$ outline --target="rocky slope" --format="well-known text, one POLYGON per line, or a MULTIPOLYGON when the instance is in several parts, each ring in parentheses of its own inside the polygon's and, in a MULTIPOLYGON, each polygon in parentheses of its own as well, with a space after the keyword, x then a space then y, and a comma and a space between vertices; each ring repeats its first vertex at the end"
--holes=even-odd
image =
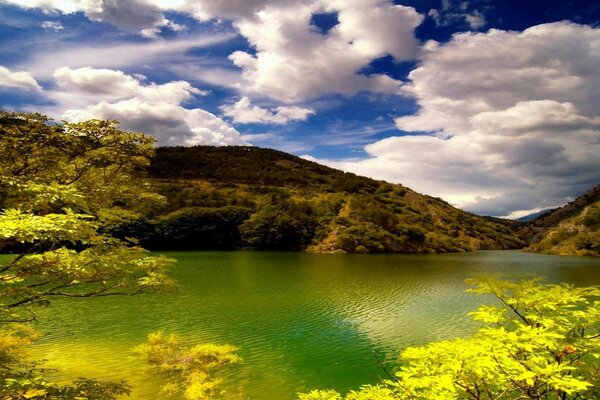
POLYGON ((527 250, 549 254, 570 255, 600 255, 600 184, 593 188, 573 201, 534 220, 520 231, 520 234, 529 239, 531 243, 527 250))

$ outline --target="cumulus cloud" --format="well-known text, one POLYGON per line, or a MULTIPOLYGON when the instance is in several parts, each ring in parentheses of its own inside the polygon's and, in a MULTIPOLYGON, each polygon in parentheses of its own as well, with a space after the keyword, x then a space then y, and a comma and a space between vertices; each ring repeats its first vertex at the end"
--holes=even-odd
POLYGON ((163 84, 145 83, 143 76, 132 76, 116 70, 96 69, 87 67, 76 69, 65 67, 57 70, 54 75, 58 89, 49 94, 64 110, 63 119, 70 121, 78 121, 94 118, 120 120, 122 128, 133 131, 141 131, 155 136, 160 145, 194 145, 198 144, 217 145, 228 145, 245 144, 239 133, 220 118, 209 112, 198 108, 190 110, 181 105, 195 96, 209 94, 196 88, 184 81, 174 81, 163 84))
POLYGON ((136 98, 111 103, 103 102, 80 109, 67 110, 64 115, 64 119, 72 121, 85 120, 90 118, 113 119, 120 121, 123 128, 132 131, 140 131, 154 135, 159 145, 235 145, 246 144, 237 131, 222 120, 213 114, 201 109, 187 109, 175 104, 147 102, 136 98))
POLYGON ((249 98, 244 96, 237 102, 221 106, 220 108, 225 116, 232 118, 235 123, 244 124, 252 123, 273 124, 285 124, 291 121, 304 121, 312 114, 314 114, 314 110, 310 108, 304 108, 296 106, 280 106, 270 110, 256 106, 252 106, 249 98))
POLYGON ((193 87, 188 81, 175 81, 160 85, 150 83, 145 86, 142 82, 146 78, 140 75, 134 76, 128 75, 119 70, 100 69, 85 67, 74 69, 63 67, 55 71, 54 76, 57 86, 68 92, 76 91, 83 95, 89 95, 97 99, 104 98, 113 100, 134 97, 145 101, 178 104, 192 98, 193 95, 207 95, 208 92, 193 87))
POLYGON ((422 17, 411 7, 398 6, 384 0, 372 0, 357 2, 340 1, 308 2, 292 6, 280 5, 270 5, 256 13, 254 17, 237 20, 234 25, 256 50, 256 54, 240 51, 229 55, 234 64, 242 69, 244 82, 238 87, 242 91, 264 95, 283 102, 295 102, 329 93, 352 95, 362 91, 385 93, 399 93, 403 83, 381 74, 368 76, 356 73, 374 59, 390 54, 398 60, 415 59, 419 53, 419 45, 413 34, 414 29, 421 23, 422 17), (339 23, 324 35, 311 25, 311 17, 318 12, 336 13, 339 23))
POLYGON ((397 5, 388 0, 347 1, 343 0, 294 0, 283 2, 272 0, 253 0, 249 1, 231 0, 219 1, 215 0, 195 1, 136 0, 132 1, 102 0, 87 2, 72 0, 4 0, 23 7, 39 7, 67 13, 82 12, 91 20, 108 22, 123 30, 136 31, 146 36, 155 36, 165 27, 180 31, 183 27, 165 18, 167 12, 185 13, 201 21, 213 19, 229 19, 240 34, 246 38, 256 52, 237 51, 230 55, 231 62, 241 69, 243 80, 236 85, 239 90, 248 94, 255 94, 290 103, 330 93, 353 95, 361 91, 400 94, 403 83, 383 74, 364 75, 357 73, 375 59, 389 55, 400 61, 417 59, 421 48, 413 32, 423 18, 414 8, 397 5), (313 16, 319 13, 336 13, 339 23, 324 35, 310 23, 313 16))
POLYGON ((0 87, 5 87, 21 89, 25 90, 42 91, 41 87, 36 80, 30 73, 25 71, 13 72, 6 67, 0 66, 0 87))
POLYGON ((421 132, 381 140, 364 147, 370 158, 356 162, 329 163, 345 169, 403 183, 425 193, 445 198, 476 213, 513 216, 537 209, 558 206, 600 182, 600 118, 598 114, 600 76, 596 73, 600 60, 600 29, 563 22, 533 27, 522 32, 491 30, 487 33, 472 33, 458 34, 447 44, 429 47, 420 66, 409 74, 411 84, 406 88, 417 100, 421 110, 417 114, 396 118, 397 127, 407 132, 421 132))

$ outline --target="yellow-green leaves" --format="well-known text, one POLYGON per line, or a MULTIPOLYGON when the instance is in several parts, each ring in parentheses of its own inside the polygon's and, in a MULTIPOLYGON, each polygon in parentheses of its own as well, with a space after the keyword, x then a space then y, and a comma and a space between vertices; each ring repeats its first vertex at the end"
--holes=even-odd
POLYGON ((74 242, 89 243, 91 239, 96 233, 97 225, 91 221, 93 217, 83 214, 77 214, 68 209, 60 214, 55 213, 43 215, 36 215, 32 213, 26 213, 16 209, 8 209, 0 213, 0 240, 20 242, 21 243, 34 243, 40 241, 51 242, 74 242))
POLYGON ((182 393, 187 400, 204 400, 222 398, 226 393, 221 387, 222 380, 216 376, 216 372, 226 366, 235 364, 241 361, 240 357, 236 354, 237 348, 230 345, 220 345, 208 343, 186 346, 182 343, 180 338, 174 335, 165 336, 162 331, 150 333, 146 342, 136 347, 134 351, 145 358, 152 371, 165 374, 171 378, 169 383, 162 388, 162 392, 166 395, 174 395, 182 393))
POLYGON ((54 296, 70 296, 85 297, 118 293, 131 294, 172 285, 165 272, 173 261, 163 257, 150 257, 141 250, 124 241, 106 236, 112 226, 135 218, 162 203, 164 199, 152 191, 144 180, 144 169, 153 153, 153 139, 140 133, 120 131, 116 122, 95 120, 61 125, 49 125, 47 117, 36 114, 0 113, 0 250, 9 250, 16 254, 12 261, 0 266, 0 310, 4 310, 5 320, 24 320, 32 317, 26 310, 21 318, 16 308, 37 304, 46 304, 54 296))
MULTIPOLYGON (((344 400, 359 399, 420 399, 425 400, 472 399, 476 400, 598 398, 600 383, 600 290, 596 287, 580 288, 564 284, 544 284, 538 279, 517 281, 486 279, 469 281, 473 287, 472 292, 495 295, 499 301, 499 306, 482 305, 472 316, 484 324, 473 337, 433 343, 425 346, 407 348, 400 356, 401 366, 394 379, 383 382, 376 395, 371 394, 372 388, 366 386, 345 396, 344 400)), ((303 400, 343 399, 334 391, 314 391, 298 397, 303 400)))
POLYGON ((66 386, 48 383, 44 370, 26 361, 24 347, 33 339, 21 328, 6 328, 8 322, 27 322, 35 319, 35 305, 47 305, 57 297, 89 297, 119 294, 132 295, 173 285, 173 281, 167 276, 167 269, 174 261, 164 257, 151 257, 143 249, 132 246, 133 241, 125 241, 110 237, 108 233, 113 225, 134 219, 162 204, 164 200, 144 180, 144 170, 153 152, 153 139, 142 134, 120 131, 116 122, 95 120, 72 124, 52 125, 44 115, 0 112, 0 250, 16 254, 0 268, 0 399, 66 399, 109 400, 128 392, 128 387, 122 383, 106 383, 83 379, 66 386))

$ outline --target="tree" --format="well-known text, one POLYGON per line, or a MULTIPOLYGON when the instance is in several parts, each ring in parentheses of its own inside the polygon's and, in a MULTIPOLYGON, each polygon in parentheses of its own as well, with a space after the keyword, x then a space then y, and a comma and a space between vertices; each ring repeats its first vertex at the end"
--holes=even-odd
POLYGON ((243 207, 233 206, 226 206, 218 208, 198 207, 185 207, 161 217, 157 218, 155 237, 151 239, 152 247, 172 249, 233 249, 239 246, 241 239, 239 227, 250 215, 252 210, 243 207))
POLYGON ((144 171, 153 152, 153 139, 140 133, 119 131, 116 121, 93 120, 79 123, 54 124, 44 115, 0 112, 0 251, 14 253, 0 268, 0 398, 62 398, 109 399, 127 390, 124 385, 82 380, 70 385, 55 385, 45 381, 43 369, 25 361, 22 349, 36 336, 21 325, 35 319, 35 306, 47 305, 56 298, 67 297, 75 298, 138 294, 159 289, 172 284, 165 272, 173 260, 150 256, 132 240, 119 240, 106 233, 114 225, 138 218, 158 206, 163 201, 143 179, 144 171))
POLYGON ((408 348, 401 355, 402 366, 393 379, 371 386, 366 386, 343 397, 337 392, 329 390, 317 390, 299 395, 300 400, 421 399, 426 400, 467 399, 485 400, 492 399, 600 399, 600 289, 596 287, 579 288, 565 284, 553 285, 541 283, 538 278, 520 282, 497 280, 470 281, 474 285, 473 292, 496 295, 501 305, 484 305, 471 315, 483 324, 478 332, 471 337, 433 343, 425 346, 408 348))
POLYGON ((309 204, 304 202, 296 203, 290 200, 276 200, 272 199, 271 203, 264 205, 248 219, 241 224, 240 229, 243 240, 252 247, 261 250, 297 250, 305 248, 314 237, 317 226, 317 221, 309 204))

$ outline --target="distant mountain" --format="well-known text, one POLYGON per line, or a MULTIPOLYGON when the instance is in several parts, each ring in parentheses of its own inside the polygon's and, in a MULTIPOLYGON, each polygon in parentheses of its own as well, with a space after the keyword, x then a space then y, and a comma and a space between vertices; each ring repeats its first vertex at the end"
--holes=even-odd
POLYGON ((517 222, 477 216, 457 209, 440 199, 423 195, 401 185, 379 181, 330 168, 280 151, 246 146, 222 147, 159 147, 150 167, 150 174, 160 192, 168 198, 168 205, 148 219, 123 226, 117 234, 140 237, 145 246, 156 249, 193 249, 248 248, 278 250, 303 250, 315 252, 332 252, 369 253, 396 252, 415 253, 468 251, 482 249, 500 249, 521 248, 526 244, 514 231, 517 222))
POLYGON ((529 214, 520 218, 516 219, 516 221, 525 222, 530 222, 555 210, 556 209, 546 209, 535 213, 529 214))
POLYGON ((532 221, 525 227, 520 230, 520 234, 527 238, 531 243, 527 251, 564 255, 600 255, 600 185, 598 185, 568 204, 543 215, 532 221))

